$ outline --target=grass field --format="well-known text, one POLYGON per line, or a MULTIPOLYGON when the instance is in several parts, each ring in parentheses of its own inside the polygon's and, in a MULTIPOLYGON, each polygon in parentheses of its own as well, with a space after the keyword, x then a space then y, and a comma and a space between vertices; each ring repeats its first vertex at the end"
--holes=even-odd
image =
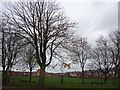
MULTIPOLYGON (((46 87, 59 88, 118 88, 116 87, 118 86, 114 85, 112 80, 108 80, 108 83, 106 84, 103 83, 103 80, 101 79, 97 79, 85 78, 85 84, 81 84, 81 80, 83 79, 79 78, 69 78, 65 77, 63 80, 63 83, 61 83, 61 78, 57 77, 46 77, 45 79, 45 83, 46 87), (102 83, 104 84, 99 85, 101 84, 91 84, 91 82, 97 82, 102 83)), ((10 86, 19 87, 23 86, 21 87, 37 87, 38 83, 39 77, 32 77, 32 79, 31 83, 27 82, 20 82, 23 81, 28 81, 29 79, 29 77, 25 77, 26 76, 22 77, 11 77, 11 79, 10 83, 7 84, 10 86)))

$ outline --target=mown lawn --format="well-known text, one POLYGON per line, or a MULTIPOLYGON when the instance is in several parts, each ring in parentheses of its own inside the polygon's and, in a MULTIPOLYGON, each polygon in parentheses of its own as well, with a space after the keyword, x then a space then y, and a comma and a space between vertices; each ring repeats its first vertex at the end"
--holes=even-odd
MULTIPOLYGON (((46 87, 59 88, 118 88, 116 87, 118 86, 114 85, 112 80, 108 80, 108 84, 104 84, 102 79, 97 79, 85 78, 85 84, 81 84, 82 79, 80 78, 69 78, 65 77, 63 80, 63 83, 61 83, 61 78, 59 77, 46 77, 45 79, 45 83, 46 87), (103 84, 91 84, 91 82, 98 82, 103 84)), ((11 77, 11 80, 8 84, 8 86, 21 87, 37 87, 38 85, 39 77, 32 77, 32 79, 31 83, 27 82, 21 82, 24 81, 28 81, 29 79, 30 78, 25 76, 23 77, 11 77)))

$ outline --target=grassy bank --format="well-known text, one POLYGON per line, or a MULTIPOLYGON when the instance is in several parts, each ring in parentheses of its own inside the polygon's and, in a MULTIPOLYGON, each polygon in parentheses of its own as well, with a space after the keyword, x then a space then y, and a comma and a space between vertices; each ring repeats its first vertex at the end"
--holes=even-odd
MULTIPOLYGON (((117 86, 113 84, 113 81, 112 80, 108 80, 108 83, 106 84, 103 83, 103 79, 99 79, 85 78, 85 84, 80 83, 82 82, 82 79, 80 78, 66 78, 68 77, 63 78, 63 83, 61 83, 61 78, 59 77, 46 77, 45 79, 45 83, 46 87, 59 88, 117 88, 117 86)), ((37 87, 39 79, 39 77, 32 77, 32 79, 31 83, 28 82, 29 78, 30 77, 23 76, 25 77, 11 77, 11 80, 8 84, 8 86, 21 87, 37 87)))

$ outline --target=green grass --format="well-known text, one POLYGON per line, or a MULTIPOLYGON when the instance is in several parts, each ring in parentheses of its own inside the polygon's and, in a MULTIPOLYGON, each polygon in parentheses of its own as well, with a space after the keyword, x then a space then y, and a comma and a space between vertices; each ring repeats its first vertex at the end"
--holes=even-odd
MULTIPOLYGON (((112 80, 108 80, 108 84, 104 84, 100 85, 95 84, 91 85, 91 82, 103 82, 103 79, 97 79, 85 78, 85 84, 81 84, 82 80, 81 78, 69 78, 65 77, 63 80, 63 83, 61 83, 61 78, 57 77, 46 77, 45 79, 45 83, 46 87, 61 88, 117 88, 117 86, 113 85, 112 80)), ((15 76, 17 77, 11 77, 11 80, 9 84, 8 82, 8 86, 21 87, 37 87, 39 79, 39 77, 32 77, 32 81, 31 83, 27 82, 19 82, 23 80, 26 81, 30 80, 29 79, 29 77, 19 77, 15 76)))

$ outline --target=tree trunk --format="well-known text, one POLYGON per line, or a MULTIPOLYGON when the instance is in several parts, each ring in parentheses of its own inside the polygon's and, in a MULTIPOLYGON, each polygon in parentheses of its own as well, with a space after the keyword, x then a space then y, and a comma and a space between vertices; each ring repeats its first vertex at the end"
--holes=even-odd
POLYGON ((6 86, 7 82, 8 74, 7 76, 7 71, 2 71, 2 86, 6 86))
POLYGON ((45 86, 45 65, 43 65, 39 68, 41 68, 40 72, 40 76, 39 83, 40 88, 44 88, 45 86))
POLYGON ((117 68, 115 68, 114 79, 116 79, 117 72, 117 68))
POLYGON ((104 83, 107 84, 107 74, 105 74, 104 79, 104 83))
POLYGON ((61 78, 61 84, 63 84, 63 75, 61 78))
POLYGON ((118 71, 117 75, 118 81, 117 79, 118 83, 118 87, 120 90, 120 64, 118 67, 118 71))
POLYGON ((9 71, 8 74, 8 80, 6 81, 10 82, 10 75, 11 71, 9 71))
POLYGON ((117 67, 115 68, 114 79, 114 84, 118 83, 117 82, 117 76, 116 78, 117 74, 117 67))
POLYGON ((30 68, 29 78, 29 82, 31 82, 32 70, 31 66, 30 68))
POLYGON ((84 84, 84 70, 82 68, 82 84, 84 84))
POLYGON ((2 75, 2 86, 4 86, 5 80, 4 82, 5 78, 4 80, 5 76, 5 68, 3 66, 2 75))
POLYGON ((5 86, 6 82, 5 73, 5 71, 2 71, 2 86, 5 86))

